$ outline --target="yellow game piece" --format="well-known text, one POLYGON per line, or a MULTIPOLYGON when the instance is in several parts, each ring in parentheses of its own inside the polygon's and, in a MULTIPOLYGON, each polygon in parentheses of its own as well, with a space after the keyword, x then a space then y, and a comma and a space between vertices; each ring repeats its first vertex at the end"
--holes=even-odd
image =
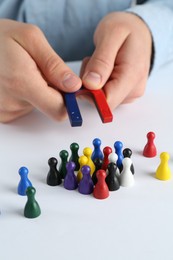
POLYGON ((171 177, 171 171, 168 164, 168 161, 170 157, 168 153, 166 152, 162 152, 160 155, 161 162, 156 171, 156 178, 160 180, 169 180, 171 177))
POLYGON ((88 158, 87 157, 83 155, 84 156, 80 156, 79 159, 80 168, 77 174, 77 180, 79 183, 82 178, 83 176, 81 169, 85 164, 86 166, 88 162, 88 158))
POLYGON ((86 147, 85 149, 84 147, 83 153, 88 159, 88 163, 87 164, 90 168, 91 169, 90 173, 91 177, 94 172, 95 170, 95 165, 91 158, 92 154, 92 149, 88 147, 86 147))

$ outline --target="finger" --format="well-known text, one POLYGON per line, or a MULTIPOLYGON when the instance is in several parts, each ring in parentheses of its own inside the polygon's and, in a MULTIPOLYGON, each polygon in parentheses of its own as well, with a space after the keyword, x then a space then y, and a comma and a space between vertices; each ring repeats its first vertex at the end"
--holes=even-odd
POLYGON ((0 122, 3 123, 8 123, 15 120, 16 119, 28 114, 33 110, 33 106, 32 108, 31 106, 23 110, 15 111, 11 112, 10 110, 10 112, 4 111, 0 111, 0 122))
POLYGON ((116 71, 117 75, 115 78, 110 80, 105 84, 104 89, 106 97, 111 109, 113 110, 114 109, 122 103, 129 103, 138 98, 142 96, 144 93, 146 82, 147 81, 143 81, 141 84, 132 74, 133 74, 131 70, 128 66, 124 66, 121 71, 121 72, 116 71))
POLYGON ((40 29, 35 26, 31 25, 22 24, 21 28, 17 28, 18 33, 14 32, 13 38, 30 54, 47 80, 48 81, 61 90, 68 92, 77 91, 81 86, 81 79, 76 75, 73 72, 55 52, 51 47, 43 34, 40 29))
POLYGON ((130 35, 118 53, 115 66, 110 78, 104 87, 104 90, 111 108, 113 109, 127 99, 135 99, 143 95, 145 88, 148 75, 149 64, 146 57, 146 62, 144 57, 141 58, 141 51, 140 53, 141 48, 139 48, 134 44, 134 40, 130 35))
POLYGON ((96 45, 96 48, 94 52, 86 66, 84 76, 83 74, 82 80, 85 87, 92 89, 98 89, 102 87, 106 82, 110 76, 114 67, 115 60, 118 52, 122 44, 125 40, 129 34, 126 32, 116 37, 116 34, 105 34, 105 38, 104 36, 96 45))
POLYGON ((90 59, 90 57, 85 57, 82 62, 82 64, 80 70, 80 77, 82 78, 83 75, 85 70, 86 66, 88 63, 90 59))

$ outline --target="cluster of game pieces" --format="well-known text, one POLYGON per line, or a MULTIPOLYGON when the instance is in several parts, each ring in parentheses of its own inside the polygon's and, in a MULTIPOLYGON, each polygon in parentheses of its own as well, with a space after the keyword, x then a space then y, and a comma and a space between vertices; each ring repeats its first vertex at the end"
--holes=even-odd
POLYGON ((47 177, 47 185, 54 186, 63 184, 64 188, 68 190, 74 190, 78 189, 79 193, 84 194, 89 194, 93 193, 93 196, 98 199, 106 199, 109 195, 109 191, 114 191, 119 190, 120 186, 129 187, 134 184, 134 167, 131 159, 132 151, 128 148, 123 150, 123 146, 122 142, 118 141, 114 142, 114 147, 115 151, 113 151, 111 147, 107 146, 104 148, 102 153, 101 146, 101 141, 98 137, 93 140, 94 151, 89 147, 85 147, 83 150, 83 155, 79 156, 78 153, 79 149, 79 145, 77 143, 73 143, 70 145, 71 155, 68 161, 69 152, 65 150, 60 151, 59 155, 61 159, 59 169, 57 169, 57 165, 58 161, 55 157, 51 157, 48 161, 50 168, 47 177))
MULTIPOLYGON (((110 192, 118 190, 120 186, 129 187, 134 184, 134 166, 131 158, 132 154, 131 149, 127 148, 123 149, 123 143, 117 140, 114 144, 114 152, 110 146, 105 146, 102 152, 101 147, 101 140, 97 137, 93 141, 94 150, 86 146, 83 150, 83 155, 78 156, 79 146, 76 142, 70 145, 71 154, 70 158, 68 151, 64 150, 60 151, 59 155, 61 159, 61 162, 57 170, 58 162, 56 158, 52 157, 48 160, 49 168, 46 183, 51 186, 63 185, 66 190, 74 190, 78 189, 79 193, 84 194, 93 194, 94 197, 98 199, 104 199, 108 197, 110 192)), ((36 191, 32 184, 28 178, 28 169, 22 166, 19 170, 20 180, 18 187, 18 195, 27 196, 27 201, 24 210, 24 216, 28 218, 37 218, 41 213, 40 207, 38 203, 35 199, 35 195, 36 191)), ((163 151, 160 155, 160 163, 156 171, 155 177, 160 180, 169 180, 171 177, 171 171, 168 164, 169 158, 169 154, 163 151)), ((147 143, 143 150, 143 156, 150 158, 157 156, 157 150, 154 143, 155 135, 152 131, 147 134, 147 143)))
MULTIPOLYGON (((70 145, 71 155, 68 161, 69 154, 67 150, 62 150, 59 154, 61 162, 58 170, 57 167, 58 162, 56 158, 52 157, 49 159, 48 163, 50 167, 47 177, 47 185, 54 186, 62 184, 68 190, 77 190, 82 194, 89 194, 93 193, 93 196, 98 199, 106 199, 109 195, 109 191, 119 190, 120 186, 129 187, 134 184, 134 166, 131 157, 132 153, 131 149, 127 148, 123 149, 123 143, 117 140, 114 144, 114 152, 111 147, 107 146, 101 151, 101 141, 98 137, 93 140, 94 151, 90 147, 83 148, 83 155, 78 156, 79 146, 76 142, 70 145)), ((160 154, 161 162, 156 171, 156 178, 160 180, 169 180, 171 177, 171 172, 168 164, 169 154, 164 152, 160 154)), ((155 136, 154 132, 149 132, 147 135, 147 143, 143 150, 143 156, 150 158, 157 156, 157 150, 154 142, 155 136)))

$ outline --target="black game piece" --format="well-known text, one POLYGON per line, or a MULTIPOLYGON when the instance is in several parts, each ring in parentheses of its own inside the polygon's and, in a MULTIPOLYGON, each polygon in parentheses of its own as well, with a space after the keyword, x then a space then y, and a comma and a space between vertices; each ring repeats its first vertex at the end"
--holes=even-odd
POLYGON ((119 189, 120 187, 120 185, 118 179, 116 175, 117 165, 114 163, 109 163, 107 168, 107 172, 108 172, 105 180, 110 191, 114 191, 119 189))
POLYGON ((52 157, 48 160, 48 163, 50 167, 47 177, 47 184, 51 186, 53 186, 60 185, 62 182, 60 174, 58 170, 57 169, 57 163, 58 163, 56 158, 52 157))
POLYGON ((97 158, 93 161, 95 165, 95 170, 92 176, 92 180, 95 186, 97 182, 96 172, 102 168, 103 160, 99 158, 97 158))

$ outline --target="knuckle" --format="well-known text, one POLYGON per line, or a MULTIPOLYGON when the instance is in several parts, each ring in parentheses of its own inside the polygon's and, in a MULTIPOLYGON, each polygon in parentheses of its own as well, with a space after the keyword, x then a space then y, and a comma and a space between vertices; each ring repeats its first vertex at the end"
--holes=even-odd
POLYGON ((101 56, 103 57, 95 57, 94 59, 94 63, 97 64, 98 67, 101 67, 105 69, 103 70, 109 71, 111 67, 112 69, 113 67, 112 63, 111 65, 110 62, 107 58, 108 57, 101 56))
POLYGON ((38 42, 38 37, 39 35, 43 35, 42 30, 41 32, 40 28, 35 25, 31 24, 26 24, 25 27, 25 31, 24 29, 23 36, 27 39, 28 39, 33 42, 33 45, 37 40, 38 42))
POLYGON ((60 67, 62 66, 62 62, 60 60, 59 61, 55 55, 50 56, 48 57, 46 62, 45 63, 45 70, 47 74, 47 75, 51 77, 56 71, 57 74, 57 71, 60 71, 60 67))

